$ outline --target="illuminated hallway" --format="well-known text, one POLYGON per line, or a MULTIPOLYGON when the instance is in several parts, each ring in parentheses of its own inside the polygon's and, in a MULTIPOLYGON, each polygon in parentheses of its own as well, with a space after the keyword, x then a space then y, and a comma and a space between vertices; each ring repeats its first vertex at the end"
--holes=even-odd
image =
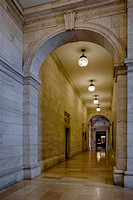
POLYGON ((72 183, 93 184, 107 184, 111 185, 113 184, 112 169, 113 163, 112 156, 111 152, 107 151, 86 151, 70 159, 51 168, 43 172, 42 175, 34 179, 35 180, 41 180, 47 182, 72 183))
MULTIPOLYGON (((30 200, 47 199, 67 199, 71 200, 76 199, 86 199, 81 196, 83 191, 77 191, 76 196, 65 198, 62 189, 56 193, 56 186, 89 187, 110 187, 121 186, 133 188, 133 81, 133 0, 74 0, 70 1, 66 0, 34 0, 30 1, 22 0, 2 0, 0 3, 0 17, 1 21, 0 40, 0 190, 5 189, 5 195, 9 194, 9 199, 28 199, 27 195, 31 196, 30 200), (51 197, 52 189, 49 188, 50 184, 55 190, 55 196, 51 197), (13 194, 18 187, 23 188, 17 193, 13 194), (15 196, 10 198, 9 192, 15 196), (113 157, 108 153, 113 151, 113 157), (95 152, 102 149, 103 152, 95 152), (19 182, 21 184, 11 186, 19 182), (107 150, 105 155, 103 150, 107 150), (45 196, 45 192, 50 194, 45 196)), ((97 198, 106 199, 105 197, 97 196, 97 198)), ((4 191, 0 194, 4 195, 4 191)))

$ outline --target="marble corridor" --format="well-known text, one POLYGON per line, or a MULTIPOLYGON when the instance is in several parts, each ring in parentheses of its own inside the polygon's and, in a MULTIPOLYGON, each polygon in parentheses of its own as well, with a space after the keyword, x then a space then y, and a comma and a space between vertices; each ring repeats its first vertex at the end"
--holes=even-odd
POLYGON ((112 168, 113 164, 113 157, 110 151, 88 151, 80 154, 72 158, 49 169, 44 171, 41 175, 31 180, 25 180, 13 185, 8 188, 1 190, 0 195, 0 200, 60 200, 118 200, 133 200, 133 190, 131 189, 115 186, 113 184, 112 168))

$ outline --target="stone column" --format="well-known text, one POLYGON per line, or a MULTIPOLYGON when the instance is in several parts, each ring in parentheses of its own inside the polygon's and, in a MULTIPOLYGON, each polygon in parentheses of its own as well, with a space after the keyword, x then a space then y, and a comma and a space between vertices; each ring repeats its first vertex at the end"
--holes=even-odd
POLYGON ((119 185, 123 185, 124 183, 124 171, 126 170, 127 164, 127 146, 126 148, 127 142, 127 138, 126 140, 127 134, 127 77, 126 72, 127 74, 126 66, 115 65, 114 72, 115 70, 116 88, 116 165, 114 169, 114 184, 119 185))
POLYGON ((124 182, 124 186, 128 187, 132 187, 133 189, 133 59, 126 59, 125 62, 127 66, 127 98, 127 104, 128 102, 127 111, 127 171, 125 171, 124 182))
POLYGON ((127 100, 128 104, 127 111, 127 170, 125 173, 124 182, 124 186, 133 188, 133 2, 132 0, 128 0, 127 3, 127 8, 128 16, 127 14, 128 19, 127 30, 127 59, 125 59, 125 63, 127 66, 127 100))
POLYGON ((23 108, 24 112, 23 113, 23 138, 24 136, 23 143, 23 147, 24 151, 23 153, 24 171, 24 177, 25 179, 29 179, 34 178, 34 177, 39 175, 41 172, 40 166, 38 160, 38 88, 40 84, 40 82, 31 76, 26 76, 24 77, 24 81, 23 96, 24 94, 23 108))

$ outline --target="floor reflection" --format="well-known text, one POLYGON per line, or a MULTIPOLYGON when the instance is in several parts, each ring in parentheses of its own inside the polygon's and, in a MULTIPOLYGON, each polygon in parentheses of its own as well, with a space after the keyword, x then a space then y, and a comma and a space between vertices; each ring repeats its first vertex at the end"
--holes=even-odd
POLYGON ((106 158, 105 155, 106 157, 106 152, 104 151, 97 151, 97 161, 100 161, 100 159, 106 159, 106 158))
POLYGON ((92 183, 96 183, 113 185, 112 172, 113 167, 112 162, 112 157, 111 152, 107 151, 88 151, 80 154, 68 160, 53 167, 49 169, 44 171, 41 176, 40 176, 34 179, 36 180, 40 180, 54 182, 61 182, 66 183, 70 182, 79 183, 85 183, 87 184, 92 183))

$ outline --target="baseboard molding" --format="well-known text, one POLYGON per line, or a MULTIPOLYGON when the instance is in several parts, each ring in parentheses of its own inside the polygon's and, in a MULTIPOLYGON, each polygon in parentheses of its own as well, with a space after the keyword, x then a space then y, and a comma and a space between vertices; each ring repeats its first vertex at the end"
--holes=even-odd
POLYGON ((83 150, 79 150, 75 151, 71 153, 71 157, 73 157, 81 153, 82 151, 83 150))
POLYGON ((29 166, 30 167, 25 167, 24 170, 24 179, 28 180, 40 175, 41 174, 41 170, 40 163, 37 163, 37 164, 29 166))
POLYGON ((41 171, 43 171, 56 165, 64 161, 65 161, 65 155, 63 155, 59 156, 53 157, 40 161, 41 169, 41 171))
POLYGON ((124 187, 133 188, 133 171, 125 171, 124 176, 124 187))

